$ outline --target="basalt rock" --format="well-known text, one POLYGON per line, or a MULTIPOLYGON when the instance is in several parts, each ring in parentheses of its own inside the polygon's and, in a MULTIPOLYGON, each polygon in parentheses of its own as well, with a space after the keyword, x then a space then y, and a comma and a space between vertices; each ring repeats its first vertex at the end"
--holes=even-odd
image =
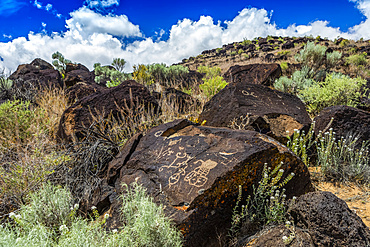
POLYGON ((279 65, 275 63, 271 64, 253 64, 245 65, 241 66, 237 65, 230 67, 228 71, 224 75, 225 80, 228 82, 238 83, 240 82, 254 84, 260 84, 270 86, 274 83, 275 79, 280 78, 282 71, 279 65))
POLYGON ((358 137, 358 147, 361 146, 362 142, 370 139, 370 113, 366 111, 351 107, 342 105, 338 106, 328 107, 322 110, 319 115, 315 117, 315 133, 319 133, 319 131, 326 132, 331 128, 332 128, 337 140, 343 137, 347 137, 350 135, 358 137))
POLYGON ((290 213, 294 219, 294 225, 305 230, 312 238, 316 246, 329 246, 333 247, 350 246, 356 247, 365 246, 369 246, 370 242, 370 230, 356 213, 349 209, 346 203, 330 192, 312 192, 299 197, 291 207, 290 213))
POLYGON ((297 96, 285 93, 260 85, 241 83, 230 83, 210 100, 205 105, 199 118, 202 123, 205 119, 207 126, 224 127, 230 127, 234 122, 234 127, 241 126, 239 128, 254 130, 273 137, 282 142, 286 142, 287 131, 292 134, 295 129, 308 129, 311 123, 311 119, 306 111, 305 106, 297 96))
POLYGON ((79 82, 74 85, 70 87, 68 87, 65 91, 65 93, 68 98, 69 103, 72 104, 76 103, 77 101, 82 99, 85 97, 98 92, 102 92, 102 91, 107 89, 106 87, 102 86, 99 84, 93 83, 79 82))
POLYGON ((109 164, 107 177, 102 190, 97 190, 95 202, 108 208, 111 215, 106 224, 109 228, 114 229, 122 225, 119 215, 121 202, 116 196, 123 192, 122 183, 129 184, 135 181, 143 185, 155 202, 164 206, 164 213, 173 220, 184 235, 185 246, 218 246, 220 240, 224 241, 231 223, 232 210, 235 206, 239 185, 243 187, 243 200, 252 193, 252 185, 256 186, 261 177, 264 163, 274 167, 282 162, 284 171, 283 179, 292 172, 296 174, 290 182, 285 186, 287 198, 313 191, 308 170, 301 160, 285 147, 273 139, 267 136, 254 131, 239 131, 226 128, 217 128, 200 126, 186 120, 176 120, 176 121, 155 127, 144 136, 137 136, 130 140, 115 159, 109 164))
POLYGON ((67 64, 66 67, 64 82, 67 87, 69 87, 73 86, 79 82, 90 83, 90 84, 95 83, 94 80, 95 77, 94 72, 90 72, 88 68, 81 64, 67 64))
POLYGON ((9 79, 18 84, 26 86, 31 85, 34 87, 39 89, 45 87, 62 87, 63 85, 59 72, 53 68, 53 66, 47 62, 39 58, 34 60, 29 64, 19 65, 17 69, 13 74, 9 76, 9 79))
POLYGON ((150 94, 149 90, 142 85, 132 80, 130 81, 126 81, 118 86, 99 91, 83 98, 67 109, 66 109, 61 118, 58 129, 58 135, 61 140, 68 142, 80 139, 84 137, 83 130, 91 125, 95 119, 106 119, 110 117, 117 117, 121 114, 126 115, 131 113, 133 117, 138 113, 136 109, 144 109, 153 111, 155 113, 159 111, 159 107, 157 101, 150 94))

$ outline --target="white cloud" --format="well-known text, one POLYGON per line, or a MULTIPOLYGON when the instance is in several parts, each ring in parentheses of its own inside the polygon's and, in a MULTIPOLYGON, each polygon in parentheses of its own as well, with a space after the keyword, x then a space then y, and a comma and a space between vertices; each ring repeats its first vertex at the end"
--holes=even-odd
POLYGON ((119 0, 86 0, 86 3, 89 8, 100 10, 104 10, 104 9, 113 7, 114 6, 118 6, 119 4, 119 0))
POLYGON ((36 0, 34 2, 34 6, 38 8, 38 9, 42 9, 43 7, 41 3, 40 3, 36 0))
POLYGON ((83 7, 71 13, 71 18, 66 21, 66 26, 69 30, 69 32, 72 32, 79 37, 84 39, 95 33, 104 33, 122 37, 142 37, 142 33, 140 31, 139 26, 133 24, 129 21, 127 16, 123 15, 102 15, 91 10, 85 7, 83 7))
MULTIPOLYGON (((220 22, 215 22, 211 16, 202 16, 196 21, 188 19, 181 20, 170 28, 168 40, 159 40, 155 37, 144 38, 138 26, 130 22, 126 15, 104 15, 97 13, 86 7, 81 8, 71 13, 71 18, 66 21, 67 32, 63 33, 54 33, 50 35, 43 33, 31 33, 26 37, 17 38, 5 43, 0 43, 0 55, 4 60, 0 62, 0 68, 5 67, 14 71, 19 64, 31 62, 34 58, 39 57, 51 62, 51 53, 59 51, 67 58, 73 61, 82 63, 92 69, 94 63, 99 62, 103 64, 109 64, 113 58, 120 57, 127 61, 126 69, 131 70, 133 64, 163 62, 169 64, 178 62, 185 58, 196 55, 205 50, 219 47, 224 44, 242 40, 246 38, 251 39, 255 37, 271 35, 282 36, 302 36, 309 35, 326 37, 333 39, 339 36, 355 39, 361 38, 370 39, 370 0, 358 0, 356 5, 366 17, 365 21, 351 28, 346 32, 341 32, 338 28, 330 27, 328 21, 317 21, 304 25, 297 25, 293 24, 286 28, 278 28, 276 24, 271 22, 271 14, 263 9, 250 8, 242 10, 233 20, 227 21, 222 26, 220 22), (126 45, 120 40, 129 37, 141 37, 142 39, 126 45)), ((162 36, 164 31, 160 31, 157 35, 162 36)))
POLYGON ((46 10, 49 11, 52 9, 52 4, 48 3, 45 7, 46 10))

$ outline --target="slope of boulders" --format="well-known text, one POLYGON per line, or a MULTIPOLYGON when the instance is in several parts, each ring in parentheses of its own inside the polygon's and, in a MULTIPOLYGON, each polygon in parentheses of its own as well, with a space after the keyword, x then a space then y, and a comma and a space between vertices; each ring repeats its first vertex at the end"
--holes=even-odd
MULTIPOLYGON (((243 223, 237 241, 237 246, 367 246, 370 242, 370 231, 358 216, 340 199, 331 193, 315 191, 314 185, 307 167, 300 158, 287 147, 288 135, 300 131, 308 131, 312 122, 305 105, 297 96, 272 89, 273 82, 283 74, 289 74, 301 66, 292 58, 309 40, 324 45, 329 49, 343 52, 345 58, 350 52, 368 52, 370 47, 366 41, 348 42, 343 39, 332 41, 319 38, 295 38, 269 37, 225 45, 221 48, 205 51, 197 57, 184 60, 181 64, 193 70, 175 88, 163 85, 157 93, 154 86, 141 84, 133 80, 125 81, 116 87, 108 88, 103 84, 95 84, 95 74, 82 64, 67 64, 62 75, 48 63, 38 58, 29 64, 21 65, 10 77, 16 89, 11 95, 19 99, 31 99, 46 87, 64 88, 70 104, 60 118, 57 135, 61 143, 71 146, 70 153, 78 152, 77 143, 90 139, 88 129, 99 121, 121 121, 148 112, 159 118, 164 100, 175 109, 177 120, 166 122, 142 133, 138 127, 128 136, 125 145, 115 144, 116 152, 101 164, 92 164, 84 171, 95 178, 96 183, 90 189, 89 195, 74 199, 81 205, 81 214, 93 214, 91 208, 96 208, 99 213, 110 215, 104 225, 108 230, 119 229, 125 222, 120 216, 122 201, 119 196, 124 193, 123 184, 140 183, 156 203, 163 206, 164 213, 184 235, 184 246, 227 246, 229 240, 235 206, 254 197, 253 193, 264 175, 263 170, 266 165, 273 169, 281 165, 281 180, 291 178, 284 186, 286 198, 291 199, 288 216, 289 224, 272 224, 262 227, 252 226, 250 222, 243 223), (192 86, 198 94, 203 74, 194 71, 199 65, 220 66, 228 85, 206 102, 180 90, 192 86), (183 119, 191 109, 199 107, 205 103, 198 118, 183 119), (284 61, 288 67, 281 66, 284 61)), ((324 132, 330 129, 335 132, 335 139, 356 133, 360 141, 368 141, 370 119, 368 110, 346 106, 333 106, 324 109, 314 120, 313 138, 318 138, 320 131, 324 132)), ((73 160, 60 164, 50 177, 55 184, 59 171, 75 170, 73 160)), ((353 76, 357 72, 352 70, 342 60, 334 69, 353 76)), ((86 143, 91 146, 102 145, 98 136, 95 143, 86 143)), ((102 137, 112 130, 108 128, 99 133, 102 137)), ((90 159, 95 153, 86 152, 90 159)))

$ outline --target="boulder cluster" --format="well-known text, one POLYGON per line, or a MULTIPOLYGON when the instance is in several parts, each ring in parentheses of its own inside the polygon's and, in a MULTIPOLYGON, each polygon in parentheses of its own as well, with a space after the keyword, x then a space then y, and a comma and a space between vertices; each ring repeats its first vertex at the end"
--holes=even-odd
MULTIPOLYGON (((356 214, 349 209, 346 203, 331 193, 315 191, 307 166, 291 151, 286 147, 287 133, 292 133, 296 130, 308 130, 312 122, 303 102, 297 97, 271 88, 272 83, 283 73, 278 63, 263 64, 233 65, 223 75, 229 84, 206 103, 197 123, 184 119, 180 119, 154 127, 145 133, 139 133, 130 138, 103 170, 100 183, 94 190, 91 197, 83 203, 87 212, 94 205, 101 214, 108 213, 112 216, 106 223, 108 229, 116 229, 123 224, 119 216, 121 203, 118 196, 123 192, 122 183, 130 184, 136 180, 144 186, 155 203, 163 205, 166 216, 173 220, 184 236, 185 246, 221 246, 226 243, 233 213, 241 185, 242 191, 242 201, 253 195, 253 187, 257 186, 263 175, 262 171, 265 163, 273 169, 282 163, 283 180, 293 173, 293 177, 284 187, 287 199, 297 197, 290 207, 291 222, 295 229, 295 237, 288 246, 368 246, 370 242, 370 231, 356 214), (233 123, 244 128, 230 128, 233 123)), ((95 115, 105 119, 123 114, 129 116, 141 108, 157 113, 161 112, 159 101, 162 96, 180 104, 180 112, 185 113, 190 106, 200 103, 191 96, 173 88, 167 88, 161 93, 150 91, 147 87, 132 80, 126 81, 116 87, 108 88, 95 82, 93 73, 82 64, 67 64, 64 77, 48 63, 40 59, 36 59, 29 64, 21 65, 10 77, 20 88, 32 85, 37 90, 44 87, 56 87, 65 88, 71 105, 61 116, 57 134, 60 143, 69 144, 85 138, 83 130, 93 124, 95 115)), ((370 112, 347 106, 334 106, 324 109, 315 119, 315 132, 324 131, 330 123, 338 138, 352 131, 361 134, 361 140, 368 140, 370 136, 370 112)), ((286 246, 283 236, 288 236, 293 232, 283 224, 266 228, 258 232, 250 232, 239 241, 240 246, 286 246)), ((282 45, 283 49, 290 49, 304 40, 284 41, 259 40, 258 47, 265 52, 273 51, 276 45, 282 45)), ((230 49, 241 50, 256 54, 256 41, 248 45, 227 45, 219 50, 203 51, 203 55, 216 54, 220 56, 230 49)), ((276 61, 276 55, 268 60, 276 61)))

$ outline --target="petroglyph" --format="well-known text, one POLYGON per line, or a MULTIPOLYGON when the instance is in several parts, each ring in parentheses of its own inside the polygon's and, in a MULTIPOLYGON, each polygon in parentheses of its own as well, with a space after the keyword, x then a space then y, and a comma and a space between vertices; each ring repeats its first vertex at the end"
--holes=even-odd
POLYGON ((161 136, 163 133, 163 131, 159 131, 155 133, 154 136, 157 137, 161 136))
POLYGON ((181 142, 182 140, 182 138, 175 140, 170 140, 169 144, 167 145, 171 146, 175 145, 181 142))
POLYGON ((210 171, 210 170, 217 166, 217 162, 210 160, 202 161, 204 160, 199 160, 195 162, 195 164, 200 163, 202 164, 200 166, 196 168, 187 175, 184 180, 190 184, 196 187, 200 187, 204 185, 208 180, 207 174, 208 175, 210 171))

